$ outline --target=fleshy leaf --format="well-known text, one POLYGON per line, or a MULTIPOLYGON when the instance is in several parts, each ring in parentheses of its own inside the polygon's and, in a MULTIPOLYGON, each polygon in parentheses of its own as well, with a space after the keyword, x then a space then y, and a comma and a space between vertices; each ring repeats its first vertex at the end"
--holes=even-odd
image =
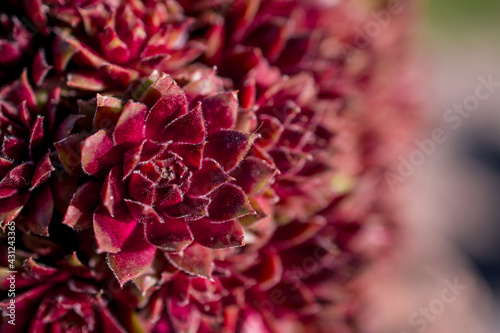
POLYGON ((119 252, 127 239, 133 232, 137 224, 135 220, 131 217, 126 209, 123 209, 114 216, 116 217, 111 217, 104 206, 101 203, 94 212, 94 232, 99 250, 114 253, 119 252))
POLYGON ((85 91, 96 92, 104 91, 109 88, 108 84, 101 78, 96 75, 92 75, 91 73, 79 72, 75 72, 68 74, 66 83, 69 87, 85 91))
POLYGON ((244 246, 244 234, 242 226, 237 221, 233 220, 216 224, 203 219, 201 220, 191 222, 189 226, 196 242, 206 247, 214 249, 218 249, 244 246))
POLYGON ((97 94, 97 105, 95 113, 93 120, 93 125, 95 130, 105 129, 110 130, 114 128, 120 117, 123 108, 123 104, 121 100, 117 98, 112 97, 104 96, 97 94))
POLYGON ((104 177, 112 167, 120 162, 121 155, 114 145, 110 134, 104 130, 100 130, 83 141, 81 146, 82 162, 82 167, 88 174, 99 177, 104 177))
POLYGON ((31 257, 27 259, 26 259, 23 264, 24 273, 27 277, 32 278, 38 280, 49 277, 57 272, 57 269, 42 264, 35 262, 31 257))
POLYGON ((55 136, 55 141, 59 141, 69 136, 71 133, 74 127, 79 120, 85 118, 85 116, 83 115, 68 115, 61 123, 57 129, 55 136))
POLYGON ((242 160, 250 148, 256 136, 251 134, 230 130, 223 130, 209 136, 207 139, 207 144, 205 148, 205 156, 212 158, 221 164, 226 172, 228 172, 235 168, 242 160))
POLYGON ((210 193, 217 188, 224 184, 233 179, 233 178, 226 174, 218 163, 212 159, 205 159, 203 162, 203 167, 198 171, 194 173, 191 186, 188 192, 188 195, 195 196, 203 196, 210 193))
POLYGON ((142 203, 148 205, 152 205, 155 194, 155 187, 153 182, 137 171, 132 173, 130 177, 129 186, 129 193, 132 198, 142 203))
POLYGON ((31 189, 38 187, 44 183, 50 176, 50 175, 55 169, 52 165, 50 158, 50 152, 47 152, 41 159, 38 163, 35 169, 35 171, 33 177, 31 181, 31 189))
POLYGON ((143 204, 143 203, 127 199, 125 199, 128 209, 130 213, 134 219, 141 223, 151 222, 158 223, 163 223, 163 218, 155 211, 153 207, 143 204))
POLYGON ((32 195, 29 203, 27 207, 26 223, 29 230, 34 233, 40 235, 45 236, 49 236, 49 225, 51 221, 54 208, 54 202, 52 193, 49 185, 45 184, 37 191, 36 195, 32 195))
POLYGON ((81 143, 84 138, 84 134, 73 134, 53 144, 55 147, 59 156, 59 158, 66 172, 71 175, 75 176, 83 174, 83 171, 81 167, 81 143))
POLYGON ((6 198, 0 199, 0 228, 5 231, 5 226, 15 219, 18 215, 28 200, 31 193, 24 191, 6 198))
POLYGON ((145 236, 149 243, 165 251, 172 252, 180 252, 193 242, 193 237, 185 221, 177 219, 165 219, 164 223, 148 222, 145 225, 145 236))
POLYGON ((123 145, 130 147, 140 143, 144 138, 145 132, 144 125, 147 109, 145 105, 140 103, 136 103, 130 100, 124 107, 120 117, 116 125, 113 135, 114 140, 117 145, 123 145))
POLYGON ((20 165, 19 165, 9 171, 5 177, 0 181, 0 188, 22 189, 28 187, 33 173, 33 165, 30 163, 25 163, 20 165))
POLYGON ((176 83, 172 84, 151 109, 146 119, 146 137, 154 141, 158 141, 160 139, 160 135, 166 126, 175 119, 187 113, 187 101, 184 93, 176 83))
POLYGON ((236 92, 225 92, 227 93, 222 93, 211 96, 202 100, 203 113, 206 121, 208 134, 211 134, 222 129, 232 129, 236 122, 238 107, 238 102, 236 92))
POLYGON ((132 231, 132 236, 126 241, 119 253, 111 254, 113 253, 108 254, 108 265, 114 273, 120 284, 122 286, 127 282, 144 274, 149 268, 155 256, 156 248, 147 242, 144 238, 143 226, 142 224, 138 224, 136 229, 132 231))
POLYGON ((205 139, 205 126, 200 103, 192 111, 176 119, 162 130, 159 140, 161 142, 166 142, 171 141, 179 143, 199 144, 205 139))
POLYGON ((115 166, 110 172, 105 180, 101 190, 101 197, 103 205, 105 206, 111 216, 114 216, 122 205, 126 190, 126 185, 122 182, 123 174, 122 176, 121 166, 115 166))
POLYGON ((177 218, 183 218, 186 220, 196 220, 201 218, 207 215, 207 207, 211 200, 204 198, 184 198, 183 202, 178 204, 167 207, 163 211, 168 217, 177 218))
POLYGON ((189 274, 206 278, 212 279, 213 257, 212 250, 204 247, 195 243, 185 249, 182 254, 166 253, 166 256, 172 264, 181 270, 189 274))
POLYGON ((263 160, 253 157, 248 157, 242 161, 238 167, 231 174, 232 177, 236 178, 236 184, 242 188, 245 193, 250 194, 255 194, 267 184, 277 171, 275 168, 263 160))
POLYGON ((326 222, 324 218, 320 216, 312 217, 311 220, 305 223, 303 222, 295 221, 279 227, 274 234, 272 239, 270 243, 271 243, 273 247, 280 250, 284 249, 288 249, 296 245, 303 243, 316 234, 320 230, 325 226, 326 222))
POLYGON ((207 219, 214 222, 222 222, 231 220, 236 218, 255 213, 249 202, 248 198, 242 190, 234 185, 227 184, 222 186, 216 191, 213 193, 212 200, 208 208, 208 215, 207 219))
POLYGON ((30 156, 32 160, 36 160, 38 156, 36 155, 38 154, 40 150, 40 146, 43 144, 44 140, 44 133, 43 122, 44 118, 42 117, 38 117, 32 127, 31 132, 29 144, 30 154, 30 156))
POLYGON ((156 188, 155 199, 154 206, 161 210, 173 205, 181 202, 183 198, 183 195, 177 185, 171 185, 166 187, 156 188))
POLYGON ((175 143, 170 145, 169 148, 171 151, 177 154, 183 158, 183 162, 186 166, 195 168, 196 169, 200 168, 202 163, 203 153, 206 143, 206 142, 199 144, 183 144, 175 143))

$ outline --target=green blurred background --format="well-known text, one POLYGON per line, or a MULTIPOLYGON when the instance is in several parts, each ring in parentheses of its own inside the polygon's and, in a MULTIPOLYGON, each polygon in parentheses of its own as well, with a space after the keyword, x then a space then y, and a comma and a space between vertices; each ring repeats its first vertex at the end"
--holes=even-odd
POLYGON ((427 26, 435 34, 446 36, 453 39, 467 37, 479 38, 478 31, 484 32, 489 37, 496 36, 499 41, 500 29, 500 0, 427 0, 428 7, 427 26))

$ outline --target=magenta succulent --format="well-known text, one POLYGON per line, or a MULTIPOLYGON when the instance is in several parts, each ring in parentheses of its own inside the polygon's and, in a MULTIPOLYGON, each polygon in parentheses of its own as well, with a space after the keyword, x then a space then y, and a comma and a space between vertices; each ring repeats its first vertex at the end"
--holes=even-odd
POLYGON ((94 272, 80 262, 74 253, 57 262, 56 267, 49 266, 36 261, 31 256, 25 260, 19 274, 10 274, 5 269, 0 276, 0 288, 8 290, 11 283, 16 285, 18 295, 13 299, 15 304, 7 300, 0 302, 0 311, 6 315, 1 331, 5 333, 24 332, 101 332, 105 333, 128 332, 108 307, 108 302, 103 292, 93 280, 95 276, 94 272), (6 320, 13 320, 17 325, 6 324, 6 320), (9 316, 12 312, 16 315, 9 316))
POLYGON ((55 169, 53 165, 51 153, 52 139, 52 132, 56 124, 56 114, 59 98, 60 88, 50 91, 46 88, 37 90, 38 94, 46 94, 47 102, 40 101, 28 80, 25 70, 19 79, 0 88, 0 140, 2 147, 0 158, 1 163, 0 200, 0 226, 3 230, 6 225, 18 217, 21 212, 26 213, 21 216, 21 225, 32 232, 47 236, 50 222, 54 208, 54 202, 51 187, 47 181, 55 169), (27 208, 23 211, 25 204, 27 208))
MULTIPOLYGON (((124 103, 120 99, 98 95, 95 112, 89 115, 93 124, 90 132, 77 132, 54 144, 68 173, 88 175, 84 184, 76 191, 64 217, 63 223, 77 230, 93 227, 99 250, 109 253, 109 263, 121 283, 137 277, 149 268, 157 249, 165 252, 172 262, 176 262, 175 254, 183 251, 194 242, 210 248, 224 248, 244 245, 243 229, 236 219, 257 213, 251 206, 248 195, 257 193, 275 173, 275 168, 262 158, 247 155, 257 135, 236 130, 238 103, 235 93, 212 90, 198 90, 194 81, 185 86, 184 92, 168 75, 154 75, 140 87, 138 98, 124 103), (70 166, 74 146, 80 151, 79 165, 70 166), (190 92, 188 101, 185 90, 190 92)), ((204 269, 193 268, 199 275, 210 276, 212 271, 204 269)), ((193 258, 191 265, 198 265, 199 258, 193 258)), ((188 255, 183 260, 191 260, 188 255)))
MULTIPOLYGON (((13 332, 355 332, 359 299, 351 283, 393 240, 393 216, 388 208, 380 176, 396 154, 396 149, 383 150, 394 141, 405 141, 402 134, 385 128, 395 122, 403 131, 413 124, 412 91, 401 94, 400 82, 406 82, 387 69, 401 53, 398 40, 404 40, 404 15, 387 28, 390 36, 358 47, 356 27, 364 25, 369 18, 370 8, 360 1, 246 0, 77 0, 29 0, 0 4, 1 80, 10 83, 0 86, 0 227, 15 222, 18 289, 23 293, 16 295, 23 324, 13 332)), ((7 271, 5 260, 0 258, 2 275, 7 271)), ((402 73, 408 61, 401 61, 402 73)), ((1 329, 11 333, 12 326, 1 329)), ((5 310, 7 299, 0 306, 5 310)))
POLYGON ((176 1, 131 1, 127 0, 117 1, 63 1, 39 0, 32 3, 25 2, 25 12, 31 19, 39 21, 45 28, 42 32, 55 34, 52 47, 56 72, 67 74, 67 84, 70 89, 97 92, 114 88, 125 88, 130 83, 148 75, 155 69, 161 72, 170 71, 184 67, 200 56, 206 49, 205 45, 191 38, 190 31, 194 21, 184 16, 183 9, 176 1))

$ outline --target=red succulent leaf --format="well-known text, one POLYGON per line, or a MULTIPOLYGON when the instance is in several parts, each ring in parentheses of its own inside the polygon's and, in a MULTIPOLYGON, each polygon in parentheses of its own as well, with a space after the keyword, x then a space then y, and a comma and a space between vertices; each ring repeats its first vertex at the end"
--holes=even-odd
POLYGON ((210 193, 222 185, 234 179, 224 172, 221 166, 217 162, 212 159, 204 159, 202 168, 193 174, 192 183, 190 189, 189 187, 188 195, 193 196, 202 196, 206 195, 210 193))
POLYGON ((29 186, 30 182, 32 178, 33 170, 33 165, 30 163, 25 163, 17 166, 9 171, 6 175, 0 182, 0 188, 23 189, 29 186))
POLYGON ((52 177, 50 180, 50 184, 52 188, 56 208, 60 214, 64 215, 67 209, 74 194, 77 190, 79 186, 77 177, 73 177, 66 173, 62 173, 57 175, 59 177, 52 177))
POLYGON ((15 164, 7 159, 2 157, 0 157, 0 178, 4 178, 13 167, 14 169, 15 164))
POLYGON ((38 194, 32 196, 27 207, 27 214, 25 217, 25 222, 29 230, 33 233, 48 237, 49 235, 49 227, 54 209, 54 202, 52 192, 49 185, 47 183, 38 189, 38 194))
POLYGON ((200 144, 186 144, 174 143, 169 146, 169 149, 183 158, 183 162, 186 166, 198 169, 201 167, 203 156, 204 149, 207 142, 204 142, 200 144))
POLYGON ((136 227, 137 223, 128 212, 128 210, 124 209, 117 213, 114 217, 110 216, 105 207, 100 203, 94 213, 93 222, 94 228, 94 232, 99 250, 106 252, 116 253, 120 251, 125 243, 136 227))
POLYGON ((163 213, 167 216, 173 218, 183 218, 186 220, 196 220, 201 218, 207 215, 207 207, 210 203, 210 199, 202 198, 191 198, 185 197, 183 201, 177 204, 168 207, 163 210, 163 213))
POLYGON ((129 193, 132 198, 144 204, 148 205, 152 205, 155 194, 155 187, 154 183, 138 171, 134 171, 130 177, 129 184, 129 193))
POLYGON ((135 169, 139 163, 141 158, 141 154, 143 147, 144 141, 142 144, 131 148, 125 152, 123 159, 123 180, 124 180, 130 176, 135 169))
POLYGON ((244 238, 244 232, 242 226, 237 221, 233 220, 216 224, 206 220, 202 219, 200 220, 191 222, 189 226, 196 242, 206 247, 214 249, 218 249, 234 247, 240 247, 245 245, 244 238))
POLYGON ((35 280, 40 280, 49 277, 53 275, 57 272, 57 269, 36 262, 30 257, 24 261, 23 266, 24 272, 23 272, 27 277, 37 279, 35 280))
MULTIPOLYGON (((137 94, 133 96, 135 100, 139 99, 139 102, 144 103, 148 108, 152 108, 156 104, 163 98, 165 98, 162 103, 158 104, 158 110, 169 104, 167 100, 175 101, 177 92, 175 89, 170 91, 167 95, 166 93, 172 86, 174 81, 167 74, 163 73, 158 76, 158 72, 153 72, 150 77, 145 80, 144 84, 140 86, 137 90, 137 94)), ((174 112, 167 113, 169 115, 174 112)))
POLYGON ((14 160, 24 160, 28 158, 25 153, 30 145, 24 140, 18 138, 12 137, 4 137, 3 140, 2 152, 5 157, 14 160))
POLYGON ((93 126, 95 130, 102 130, 100 129, 110 130, 114 128, 118 121, 122 112, 123 104, 121 100, 117 98, 113 97, 103 96, 97 93, 97 104, 93 120, 93 126))
POLYGON ((154 206, 158 208, 159 210, 163 210, 172 205, 182 202, 183 198, 183 194, 179 188, 179 187, 175 185, 170 185, 172 186, 160 187, 156 188, 155 198, 154 202, 154 206))
POLYGON ((250 78, 246 80, 245 80, 242 85, 242 89, 240 90, 239 95, 240 106, 244 109, 250 109, 255 105, 257 92, 256 89, 256 83, 254 78, 250 78))
POLYGON ((120 65, 129 61, 131 56, 128 46, 119 38, 115 30, 112 26, 109 25, 103 28, 105 29, 99 34, 99 40, 101 45, 101 49, 103 52, 106 58, 111 59, 120 65))
POLYGON ((15 188, 0 188, 0 199, 6 198, 11 196, 17 193, 19 191, 15 188))
POLYGON ((114 146, 112 138, 110 134, 104 130, 100 130, 91 136, 82 141, 81 147, 82 161, 82 167, 85 172, 96 177, 104 177, 112 167, 120 162, 122 156, 116 147, 114 146))
POLYGON ((200 245, 195 243, 194 243, 188 247, 184 250, 182 254, 169 253, 165 253, 167 258, 174 266, 183 271, 189 274, 206 278, 212 279, 213 259, 213 254, 211 250, 200 245))
POLYGON ((76 52, 62 37, 56 34, 52 46, 52 51, 53 61, 55 69, 59 74, 65 71, 67 66, 69 62, 76 52))
POLYGON ((141 153, 141 157, 140 161, 142 162, 146 162, 157 157, 163 153, 168 146, 169 143, 160 143, 148 140, 144 140, 142 146, 141 153))
POLYGON ((207 139, 207 144, 205 148, 205 156, 212 158, 221 164, 226 172, 229 172, 237 166, 245 156, 252 145, 253 141, 257 136, 247 133, 231 130, 223 130, 210 135, 207 139))
POLYGON ((59 141, 54 143, 56 149, 60 160, 64 168, 67 173, 73 176, 77 176, 83 174, 83 171, 81 161, 81 142, 86 137, 82 134, 73 134, 59 141))
POLYGON ((223 222, 235 219, 247 215, 256 213, 250 204, 247 196, 241 189, 236 186, 229 184, 227 184, 220 187, 212 196, 212 200, 208 208, 208 219, 213 222, 223 222))
POLYGON ((195 310, 191 304, 185 304, 184 302, 180 302, 174 298, 168 298, 166 307, 169 315, 169 317, 176 332, 188 332, 191 330, 194 332, 200 332, 199 330, 201 319, 201 313, 195 310))
POLYGON ((236 179, 235 184, 241 187, 246 194, 254 194, 259 192, 273 177, 277 171, 273 166, 261 159, 253 157, 248 157, 241 162, 237 169, 234 170, 230 175, 236 179))
POLYGON ((281 250, 290 248, 296 245, 303 243, 315 235, 320 230, 326 225, 326 219, 320 216, 315 216, 309 221, 305 223, 297 221, 292 222, 288 224, 281 226, 276 230, 270 242, 274 248, 281 250))
POLYGON ((161 142, 165 142, 172 141, 177 143, 200 144, 205 138, 205 126, 200 103, 192 111, 177 118, 162 130, 157 140, 161 142))
POLYGON ((99 196, 95 194, 100 192, 101 185, 98 181, 88 181, 81 186, 74 194, 68 207, 63 219, 63 224, 64 224, 76 230, 82 230, 91 227, 93 222, 93 213, 100 201, 99 196))
POLYGON ((71 88, 85 91, 96 92, 104 91, 110 88, 104 79, 95 74, 83 72, 73 72, 68 74, 66 84, 71 88))
POLYGON ((144 138, 145 134, 144 126, 147 109, 145 105, 140 103, 136 103, 130 100, 124 107, 113 133, 114 142, 118 145, 122 145, 127 147, 131 147, 142 142, 144 138))
POLYGON ((55 138, 54 136, 55 141, 59 141, 62 140, 70 135, 75 126, 79 120, 85 118, 85 116, 83 115, 68 115, 61 123, 58 127, 56 131, 55 138))
POLYGON ((144 203, 133 201, 134 200, 125 199, 128 209, 130 213, 134 219, 141 223, 153 222, 158 223, 163 223, 163 218, 156 212, 152 206, 143 204, 144 203))
POLYGON ((101 189, 101 197, 103 205, 105 206, 111 216, 114 216, 122 206, 124 197, 126 192, 126 187, 122 180, 123 176, 120 166, 114 166, 109 173, 101 189))
POLYGON ((284 128, 280 121, 276 118, 265 114, 259 117, 260 123, 258 133, 262 136, 256 140, 256 144, 264 148, 268 149, 274 145, 278 140, 283 132, 284 128))
POLYGON ((174 120, 187 113, 187 99, 182 89, 175 83, 172 83, 166 91, 151 109, 146 119, 146 137, 154 141, 158 141, 161 139, 164 128, 174 120))
POLYGON ((283 266, 279 255, 272 251, 264 251, 259 254, 259 263, 249 270, 246 274, 252 277, 256 280, 256 287, 261 290, 267 290, 271 288, 281 281, 283 270, 283 266))
POLYGON ((17 217, 24 206, 30 197, 30 193, 26 191, 22 191, 14 195, 1 199, 0 200, 0 228, 5 231, 5 226, 11 222, 17 217))
POLYGON ((168 252, 179 252, 185 249, 193 241, 193 237, 185 221, 177 219, 170 219, 166 218, 163 223, 158 223, 155 221, 145 223, 145 236, 148 242, 158 248, 168 252))
POLYGON ((203 114, 206 121, 208 134, 214 133, 222 129, 232 129, 236 122, 238 107, 237 92, 227 92, 225 93, 220 93, 202 100, 203 114))
POLYGON ((145 273, 149 268, 155 256, 156 248, 147 242, 144 238, 143 224, 138 224, 135 230, 132 231, 131 236, 123 245, 120 252, 108 254, 108 265, 114 273, 121 286, 122 286, 127 282, 145 273))
POLYGON ((127 68, 114 64, 106 63, 99 68, 100 72, 106 77, 108 77, 119 85, 124 86, 128 83, 137 80, 140 76, 138 71, 127 68))
POLYGON ((40 147, 43 143, 44 141, 43 117, 38 117, 32 127, 31 131, 29 144, 30 154, 31 159, 34 160, 36 159, 36 153, 40 151, 40 147))
POLYGON ((32 75, 32 79, 36 86, 40 86, 43 82, 47 74, 50 70, 53 67, 49 65, 48 64, 46 60, 44 49, 40 48, 36 54, 33 62, 32 75))
POLYGON ((49 178, 51 174, 55 169, 51 162, 50 156, 50 152, 47 152, 40 160, 37 165, 32 179, 31 180, 31 190, 40 186, 49 178))

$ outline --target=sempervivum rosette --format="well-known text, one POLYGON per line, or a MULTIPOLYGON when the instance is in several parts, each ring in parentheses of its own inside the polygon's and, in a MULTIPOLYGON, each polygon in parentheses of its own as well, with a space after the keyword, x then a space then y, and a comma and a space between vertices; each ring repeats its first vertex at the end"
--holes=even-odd
POLYGON ((32 32, 26 27, 25 27, 17 17, 11 17, 7 15, 0 10, 0 52, 2 56, 0 60, 0 78, 2 81, 10 78, 13 71, 15 75, 19 75, 18 71, 26 64, 23 63, 33 50, 32 40, 33 36, 32 32))
POLYGON ((84 183, 75 193, 62 223, 78 230, 93 227, 98 249, 109 254, 109 265, 122 284, 143 274, 150 266, 157 250, 163 251, 174 265, 190 267, 190 272, 209 277, 211 273, 209 257, 201 258, 204 246, 215 248, 243 246, 243 228, 236 219, 257 214, 250 202, 249 195, 257 193, 275 174, 274 166, 257 156, 247 156, 257 135, 233 129, 237 121, 238 102, 233 92, 219 92, 213 71, 203 71, 207 78, 188 83, 182 88, 168 76, 154 74, 139 88, 136 100, 122 101, 117 98, 98 95, 95 109, 86 114, 89 104, 82 105, 82 115, 93 121, 88 131, 81 130, 54 144, 63 164, 72 175, 88 175, 84 183), (207 80, 215 84, 207 90, 207 80), (79 164, 71 163, 75 156, 79 164))
POLYGON ((18 261, 23 255, 26 259, 15 275, 9 272, 10 270, 4 267, 0 267, 0 290, 9 290, 11 283, 16 285, 16 296, 13 304, 8 298, 0 303, 0 311, 6 315, 3 319, 1 333, 37 332, 82 332, 123 333, 127 331, 108 306, 106 295, 95 282, 95 273, 81 262, 74 253, 68 255, 49 266, 38 261, 26 253, 17 252, 18 261), (8 315, 11 309, 15 309, 15 315, 10 317, 8 315), (14 319, 15 325, 8 324, 7 320, 14 319))
POLYGON ((307 328, 319 330, 322 322, 318 321, 318 316, 326 305, 334 308, 334 316, 328 320, 328 331, 334 328, 347 333, 349 319, 356 313, 356 300, 343 288, 361 265, 358 254, 352 251, 352 244, 358 233, 359 227, 348 227, 326 223, 338 203, 336 202, 306 222, 296 220, 277 228, 269 241, 259 247, 251 246, 232 253, 219 254, 214 262, 214 273, 212 281, 198 277, 189 276, 182 272, 177 272, 170 276, 162 288, 154 292, 146 308, 142 310, 141 316, 154 325, 153 333, 194 331, 199 332, 293 332, 303 330, 307 328), (324 282, 330 282, 327 289, 324 282))
POLYGON ((51 187, 47 181, 55 169, 52 162, 52 140, 56 132, 56 113, 58 108, 60 88, 50 89, 46 87, 34 91, 24 70, 21 78, 5 86, 0 89, 0 140, 2 147, 0 158, 1 164, 0 173, 0 225, 2 229, 17 217, 23 229, 39 234, 47 236, 49 224, 51 220, 54 208, 54 200, 51 187), (18 218, 20 212, 24 213, 18 218))
POLYGON ((128 0, 112 1, 66 1, 39 0, 24 2, 24 11, 29 18, 43 25, 47 33, 54 32, 53 44, 54 68, 61 73, 67 73, 67 85, 73 89, 97 92, 113 88, 125 88, 131 82, 148 75, 155 69, 164 72, 184 67, 202 54, 206 46, 190 38, 190 27, 194 21, 185 17, 182 8, 174 0, 164 1, 151 0, 145 1, 132 1, 128 0))

